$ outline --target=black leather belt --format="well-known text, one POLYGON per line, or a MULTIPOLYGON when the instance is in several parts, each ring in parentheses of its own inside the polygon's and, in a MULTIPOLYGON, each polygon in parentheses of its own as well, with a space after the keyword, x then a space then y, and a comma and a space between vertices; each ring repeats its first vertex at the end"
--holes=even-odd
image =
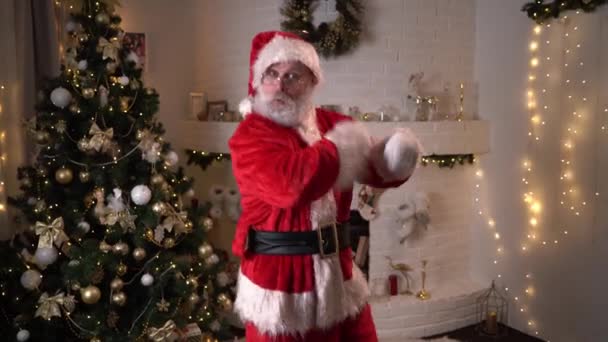
POLYGON ((247 250, 258 254, 281 255, 304 255, 319 254, 323 257, 335 255, 341 250, 350 247, 350 228, 347 222, 342 224, 333 224, 314 231, 300 232, 272 232, 249 229, 247 244, 247 250))

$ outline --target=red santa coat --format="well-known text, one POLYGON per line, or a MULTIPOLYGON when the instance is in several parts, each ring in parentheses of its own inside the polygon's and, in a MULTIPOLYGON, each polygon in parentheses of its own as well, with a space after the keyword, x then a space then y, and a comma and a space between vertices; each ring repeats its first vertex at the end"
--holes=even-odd
MULTIPOLYGON (((242 257, 235 308, 243 321, 252 323, 263 333, 272 335, 304 333, 313 328, 328 328, 357 314, 366 305, 369 292, 366 281, 357 266, 352 263, 351 249, 342 250, 338 256, 323 259, 318 255, 287 256, 250 254, 245 248, 248 230, 253 227, 258 230, 283 232, 292 231, 311 231, 331 223, 348 221, 352 196, 352 188, 345 191, 334 189, 340 169, 340 158, 335 144, 322 136, 342 120, 351 120, 346 116, 321 109, 312 110, 304 129, 299 130, 282 126, 257 113, 248 114, 229 141, 233 171, 241 193, 242 213, 238 222, 232 248, 235 255, 242 257)), ((392 187, 401 185, 405 180, 385 182, 379 177, 370 161, 365 183, 378 187, 392 187)))

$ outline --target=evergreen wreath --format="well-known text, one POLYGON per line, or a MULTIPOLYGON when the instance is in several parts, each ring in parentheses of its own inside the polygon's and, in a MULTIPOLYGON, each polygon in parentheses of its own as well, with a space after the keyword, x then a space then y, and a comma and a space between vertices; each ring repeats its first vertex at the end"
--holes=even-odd
POLYGON ((359 0, 336 0, 335 8, 338 13, 338 17, 332 22, 322 22, 317 28, 313 23, 313 16, 314 10, 319 6, 319 0, 286 0, 284 6, 280 9, 280 13, 288 19, 281 22, 281 26, 282 30, 294 33, 298 35, 315 46, 318 52, 325 57, 336 57, 352 51, 359 43, 361 31, 361 19, 363 11, 363 6, 359 0))
POLYGON ((564 12, 570 10, 577 10, 581 9, 585 12, 594 12, 599 6, 607 4, 608 0, 555 0, 549 3, 544 4, 544 0, 536 0, 533 2, 527 3, 522 7, 522 11, 527 12, 528 17, 540 24, 553 18, 559 18, 561 12, 564 12))

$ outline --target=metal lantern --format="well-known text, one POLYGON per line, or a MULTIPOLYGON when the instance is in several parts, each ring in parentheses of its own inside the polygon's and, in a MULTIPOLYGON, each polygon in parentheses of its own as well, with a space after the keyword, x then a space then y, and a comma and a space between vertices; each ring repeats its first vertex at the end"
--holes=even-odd
POLYGON ((476 329, 480 335, 494 337, 498 338, 507 335, 508 330, 507 326, 508 318, 508 302, 505 296, 500 293, 496 287, 495 282, 492 281, 491 287, 477 298, 476 302, 477 312, 477 321, 478 323, 476 329))

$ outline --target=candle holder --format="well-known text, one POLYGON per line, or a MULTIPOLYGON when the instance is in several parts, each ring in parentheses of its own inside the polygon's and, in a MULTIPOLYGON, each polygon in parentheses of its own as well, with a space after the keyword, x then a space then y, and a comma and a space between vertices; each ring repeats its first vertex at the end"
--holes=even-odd
POLYGON ((426 270, 427 260, 423 260, 422 263, 422 269, 421 273, 422 277, 422 288, 416 295, 417 298, 421 300, 427 300, 431 298, 431 294, 425 289, 426 277, 426 270))
POLYGON ((494 281, 492 281, 490 288, 477 298, 477 324, 476 329, 479 335, 484 336, 488 336, 496 338, 506 336, 508 332, 507 326, 508 314, 508 302, 503 294, 497 289, 494 281))
POLYGON ((456 118, 457 121, 462 121, 464 117, 464 83, 460 83, 459 88, 459 110, 457 115, 456 118))

